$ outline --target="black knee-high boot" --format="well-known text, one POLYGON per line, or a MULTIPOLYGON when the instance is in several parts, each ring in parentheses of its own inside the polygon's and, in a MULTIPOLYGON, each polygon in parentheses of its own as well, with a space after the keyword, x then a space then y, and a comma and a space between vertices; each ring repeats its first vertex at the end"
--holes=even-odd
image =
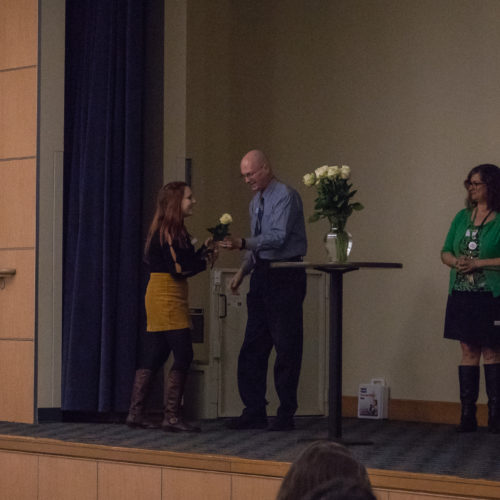
POLYGON ((500 363, 496 363, 494 364, 485 364, 484 367, 486 387, 486 390, 488 398, 488 430, 493 433, 497 434, 500 433, 500 363))
POLYGON ((476 403, 479 392, 479 383, 480 371, 479 366, 470 366, 460 365, 459 370, 460 396, 461 404, 461 417, 460 424, 457 428, 457 432, 473 432, 477 430, 476 407, 476 403))

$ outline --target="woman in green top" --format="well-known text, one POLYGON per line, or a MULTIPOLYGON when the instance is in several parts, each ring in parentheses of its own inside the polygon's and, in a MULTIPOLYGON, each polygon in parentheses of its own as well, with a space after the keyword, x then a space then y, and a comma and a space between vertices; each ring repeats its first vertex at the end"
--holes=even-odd
POLYGON ((460 426, 456 429, 460 432, 471 432, 477 430, 476 403, 478 397, 480 372, 479 367, 481 354, 483 357, 489 413, 488 426, 491 432, 500 433, 500 266, 500 246, 500 172, 500 168, 490 164, 481 164, 470 171, 464 184, 468 192, 466 207, 455 216, 445 242, 441 256, 442 262, 451 268, 448 300, 446 312, 444 337, 461 341, 462 359, 459 368, 460 398, 462 406, 460 426))

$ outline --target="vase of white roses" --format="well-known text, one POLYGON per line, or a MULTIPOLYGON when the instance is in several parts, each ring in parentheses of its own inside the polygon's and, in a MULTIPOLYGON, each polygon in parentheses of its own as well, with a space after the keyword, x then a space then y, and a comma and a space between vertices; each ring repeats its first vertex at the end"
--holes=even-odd
POLYGON ((330 262, 346 262, 352 246, 352 236, 345 229, 348 217, 355 211, 364 209, 363 204, 351 201, 357 191, 352 189, 352 185, 349 181, 350 177, 350 167, 344 165, 340 167, 323 165, 314 171, 303 176, 304 185, 317 188, 317 197, 315 201, 315 209, 313 215, 309 217, 309 222, 314 222, 322 218, 327 218, 330 224, 330 231, 323 237, 330 262))

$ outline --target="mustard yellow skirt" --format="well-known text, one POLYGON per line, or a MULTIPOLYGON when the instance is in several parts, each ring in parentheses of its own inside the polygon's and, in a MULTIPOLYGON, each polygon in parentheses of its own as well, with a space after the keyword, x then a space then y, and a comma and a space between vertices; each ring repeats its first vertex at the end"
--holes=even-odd
POLYGON ((188 287, 187 278, 179 279, 173 278, 169 273, 151 273, 145 296, 145 303, 147 319, 147 332, 153 332, 191 328, 191 323, 188 305, 188 287))

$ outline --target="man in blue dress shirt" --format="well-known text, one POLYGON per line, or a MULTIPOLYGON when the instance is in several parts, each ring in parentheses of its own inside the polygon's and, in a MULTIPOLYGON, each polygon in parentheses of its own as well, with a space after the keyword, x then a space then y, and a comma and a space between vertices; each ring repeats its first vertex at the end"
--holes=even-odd
POLYGON ((274 345, 276 352, 274 371, 275 386, 280 402, 277 417, 267 429, 277 431, 291 430, 295 427, 293 417, 297 408, 297 392, 302 356, 303 332, 303 302, 306 291, 306 276, 304 268, 271 268, 270 263, 281 261, 301 261, 307 250, 307 244, 303 211, 301 198, 296 191, 275 178, 269 161, 261 151, 252 150, 243 157, 240 166, 242 176, 255 194, 250 204, 251 236, 244 238, 227 237, 222 244, 224 248, 245 250, 242 266, 232 279, 231 288, 235 294, 244 277, 252 271, 247 299, 248 316, 244 340, 238 360, 238 388, 245 407, 242 415, 228 422, 228 427, 234 429, 267 428, 266 399, 266 381, 269 355, 274 345))

